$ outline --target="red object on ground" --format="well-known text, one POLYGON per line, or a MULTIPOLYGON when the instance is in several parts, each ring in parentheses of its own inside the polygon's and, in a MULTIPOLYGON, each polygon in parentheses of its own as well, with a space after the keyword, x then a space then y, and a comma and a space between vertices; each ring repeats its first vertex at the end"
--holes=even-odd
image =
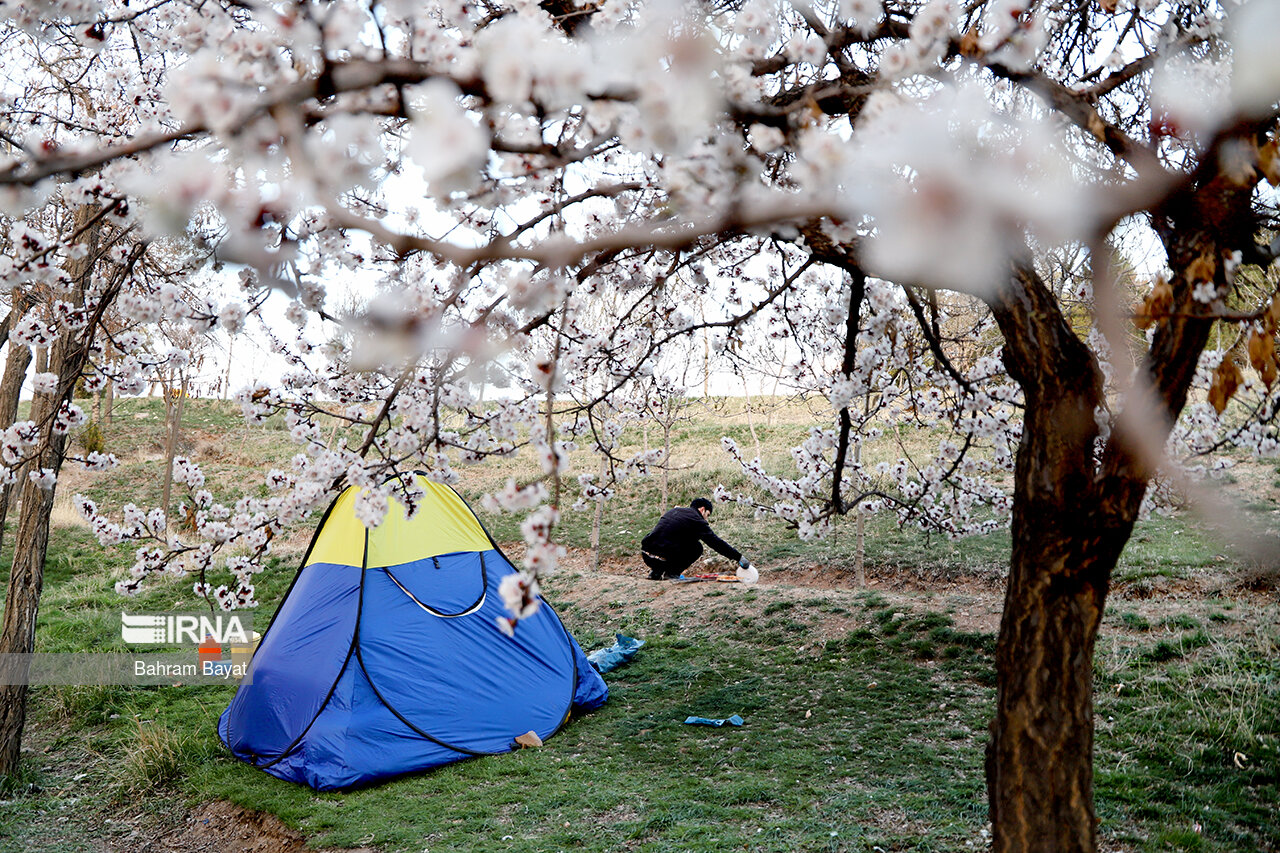
POLYGON ((221 645, 214 641, 211 635, 206 635, 205 639, 198 647, 198 656, 201 663, 207 660, 214 661, 222 660, 222 650, 221 645))

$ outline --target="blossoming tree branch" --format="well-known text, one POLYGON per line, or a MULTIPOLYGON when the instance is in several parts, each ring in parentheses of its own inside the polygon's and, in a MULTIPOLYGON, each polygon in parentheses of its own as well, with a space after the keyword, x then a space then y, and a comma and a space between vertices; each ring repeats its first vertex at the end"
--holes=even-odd
MULTIPOLYGON (((9 349, 0 394, 4 488, 23 495, 0 652, 31 651, 52 498, 64 462, 110 467, 110 455, 68 456, 66 436, 87 417, 72 401, 76 384, 137 394, 158 371, 180 369, 192 356, 179 342, 221 327, 234 335, 278 302, 293 331, 269 333, 290 372, 237 396, 250 423, 283 413, 299 450, 289 469, 263 472, 269 496, 214 497, 196 463, 175 460, 180 506, 79 507, 104 544, 136 543, 126 595, 157 574, 190 578, 197 593, 228 609, 255 606, 253 579, 277 534, 356 484, 364 523, 380 524, 394 495, 412 513, 420 500, 409 471, 456 483, 458 467, 529 452, 547 477, 486 496, 490 508, 526 514, 524 572, 504 587, 509 633, 537 606, 538 585, 562 555, 553 538, 562 506, 606 501, 622 478, 643 475, 662 454, 624 455, 621 435, 638 420, 672 410, 674 369, 696 337, 737 370, 776 364, 773 381, 830 403, 786 472, 771 470, 727 440, 753 491, 716 494, 818 538, 848 513, 881 513, 954 537, 1012 524, 1013 548, 997 656, 998 698, 986 760, 995 850, 1093 850, 1091 659, 1113 568, 1137 520, 1176 487, 1190 489, 1224 445, 1278 453, 1276 205, 1280 56, 1267 41, 1280 27, 1277 3, 1204 0, 920 0, 499 2, 124 0, 5 1, 0 98, 0 200, 9 349), (866 469, 859 446, 903 422, 948 430, 931 454, 866 469), (238 297, 199 284, 211 265, 240 269, 238 297), (17 395, 35 352, 40 359, 29 418, 17 422, 17 395), (576 448, 600 455, 598 470, 573 476, 566 462, 576 448), (509 393, 488 402, 480 391, 496 369, 510 381, 509 393), (342 307, 348 281, 368 283, 358 309, 342 307)), ((15 770, 27 693, 0 689, 0 773, 15 770)))

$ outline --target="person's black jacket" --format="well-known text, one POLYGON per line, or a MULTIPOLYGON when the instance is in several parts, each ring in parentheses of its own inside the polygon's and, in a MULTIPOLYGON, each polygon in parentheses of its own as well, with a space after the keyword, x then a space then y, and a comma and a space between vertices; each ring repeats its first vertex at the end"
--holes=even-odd
POLYGON ((740 561, 741 553, 718 537, 698 509, 688 506, 672 508, 662 516, 653 530, 640 542, 643 551, 664 559, 673 570, 687 568, 703 554, 702 541, 717 552, 735 562, 740 561))

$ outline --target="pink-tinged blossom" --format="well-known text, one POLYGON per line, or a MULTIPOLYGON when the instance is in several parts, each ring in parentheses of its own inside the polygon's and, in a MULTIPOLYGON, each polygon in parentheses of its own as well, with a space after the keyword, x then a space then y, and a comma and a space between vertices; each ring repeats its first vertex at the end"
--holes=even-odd
POLYGON ((1177 54, 1157 64, 1152 77, 1151 88, 1152 106, 1156 119, 1166 128, 1176 133, 1193 135, 1201 139, 1207 138, 1230 113, 1230 84, 1227 65, 1222 61, 1193 58, 1185 54, 1177 54))
POLYGON ((839 14, 841 18, 848 20, 851 26, 865 36, 870 34, 876 30, 884 19, 884 9, 883 0, 840 0, 839 7, 839 14))
POLYGON ((39 468, 41 469, 29 471, 28 477, 31 482, 38 486, 41 490, 48 491, 53 489, 56 482, 57 476, 54 470, 49 468, 39 468))
POLYGON ((52 426, 53 433, 59 435, 66 435, 69 431, 86 423, 88 419, 81 408, 76 405, 63 402, 54 418, 52 426))
POLYGON ((198 464, 186 457, 179 456, 174 458, 173 469, 174 481, 188 486, 193 489, 200 489, 205 484, 205 477, 198 464))
POLYGON ((376 489, 366 488, 360 492, 355 501, 354 510, 356 516, 366 528, 373 529, 381 524, 389 510, 390 506, 389 499, 386 493, 376 489))
POLYGON ((148 294, 131 291, 126 291, 117 298, 116 305, 123 317, 141 323, 154 323, 160 320, 162 316, 162 304, 148 294))
POLYGON ((220 325, 230 334, 234 335, 243 330, 247 312, 245 306, 238 302, 229 302, 220 309, 218 317, 220 325))
POLYGON ((517 572, 503 578, 499 585, 499 596, 505 608, 516 621, 534 615, 540 607, 540 587, 535 576, 528 572, 517 572))
POLYGON ((32 312, 27 312, 13 327, 10 332, 10 340, 17 345, 32 347, 47 346, 53 342, 53 332, 50 327, 32 312))
POLYGON ((288 488, 293 484, 293 478, 285 472, 278 469, 271 469, 266 476, 266 483, 268 488, 272 491, 278 492, 288 488))
POLYGON ((858 125, 855 141, 861 158, 848 173, 846 188, 851 204, 872 216, 876 232, 867 242, 867 264, 871 271, 891 280, 909 281, 985 295, 1005 278, 1009 254, 1023 239, 1023 229, 1029 227, 1051 242, 1080 236, 1089 224, 1089 190, 1065 164, 1069 158, 1059 153, 1050 128, 1040 122, 1015 120, 992 111, 983 88, 975 85, 956 90, 946 90, 918 104, 903 102, 858 125))
POLYGON ((502 490, 485 495, 482 499, 482 503, 487 512, 519 512, 538 505, 547 499, 548 493, 544 484, 539 481, 524 487, 518 487, 514 478, 509 478, 502 490))
POLYGON ((35 373, 32 379, 32 388, 35 393, 48 394, 52 394, 56 392, 58 388, 59 380, 57 373, 46 372, 44 373, 35 373))
POLYGON ((83 520, 91 522, 98 513, 98 509, 96 503, 82 494, 76 493, 73 497, 73 505, 83 520))

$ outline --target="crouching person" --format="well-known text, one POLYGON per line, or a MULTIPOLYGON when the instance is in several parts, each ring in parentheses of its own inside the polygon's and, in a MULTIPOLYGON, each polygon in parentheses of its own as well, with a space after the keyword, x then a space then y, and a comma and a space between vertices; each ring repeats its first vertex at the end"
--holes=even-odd
POLYGON ((709 521, 714 507, 706 498, 695 498, 690 506, 672 508, 663 514, 652 531, 644 537, 641 543, 642 560, 651 570, 649 579, 656 580, 677 578, 702 555, 704 542, 715 551, 746 569, 749 564, 739 551, 721 539, 712 531, 709 521))

